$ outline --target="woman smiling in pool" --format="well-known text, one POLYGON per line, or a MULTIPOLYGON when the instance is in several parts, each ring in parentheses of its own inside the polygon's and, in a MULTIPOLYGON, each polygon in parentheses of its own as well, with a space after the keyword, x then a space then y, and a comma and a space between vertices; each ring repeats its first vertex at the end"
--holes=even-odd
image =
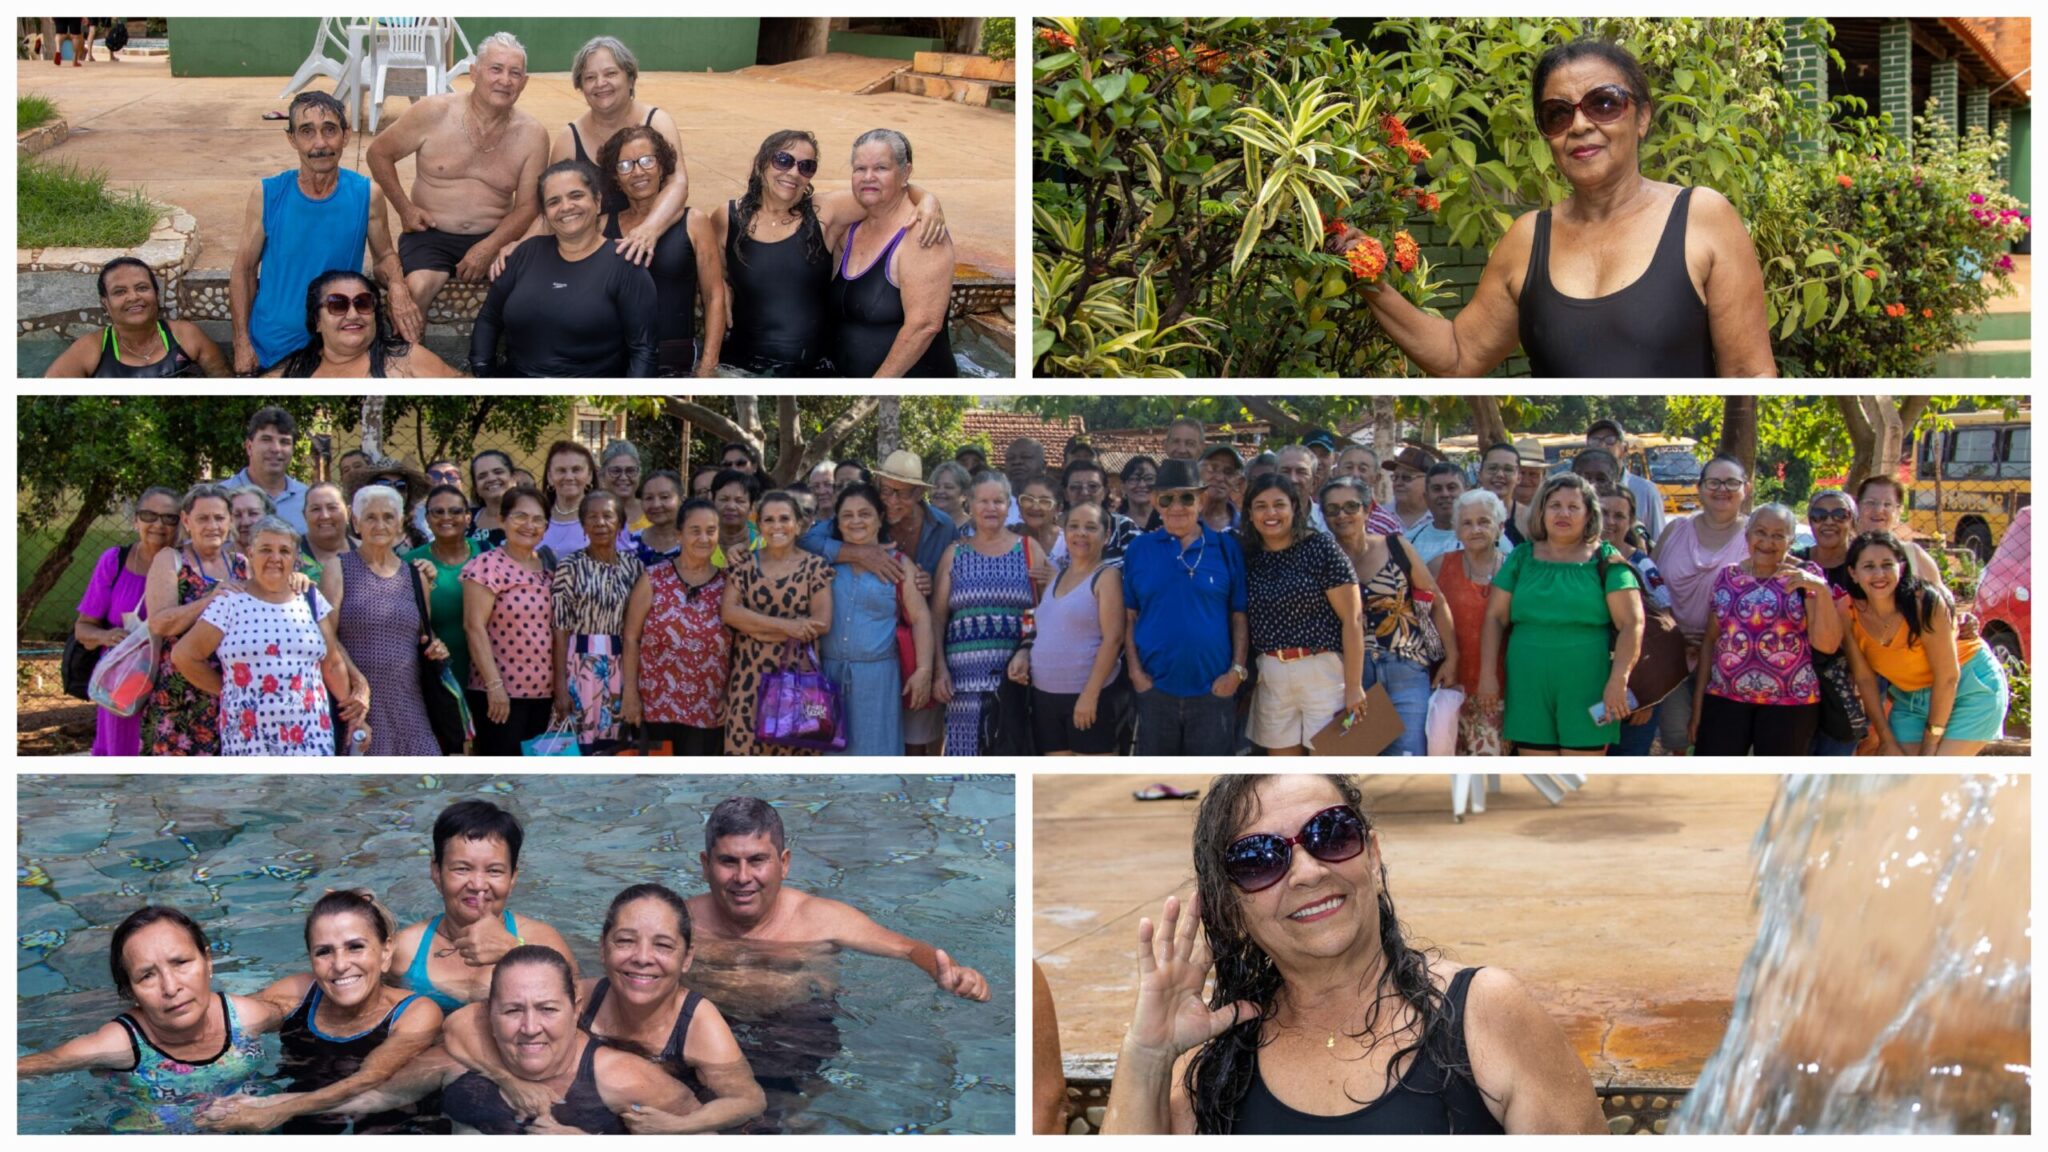
MULTIPOLYGON (((684 899, 659 884, 639 884, 621 891, 608 908, 601 938, 605 976, 581 982, 577 990, 581 1011, 577 1023, 599 1044, 648 1057, 691 1092, 703 1106, 685 1117, 651 1109, 627 1114, 622 1119, 632 1132, 677 1134, 729 1131, 762 1112, 766 1099, 722 1014, 711 1002, 681 983, 693 960, 691 919, 684 899)), ((547 1108, 553 1099, 548 1089, 512 1074, 491 1042, 490 1020, 474 1005, 451 1017, 445 1043, 452 1056, 493 1080, 520 1116, 532 1116, 547 1108)))

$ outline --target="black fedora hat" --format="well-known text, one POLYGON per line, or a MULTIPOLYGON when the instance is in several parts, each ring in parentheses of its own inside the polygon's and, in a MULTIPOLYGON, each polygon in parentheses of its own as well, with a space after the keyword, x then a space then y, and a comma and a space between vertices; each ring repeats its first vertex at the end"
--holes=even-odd
POLYGON ((1155 493, 1186 490, 1198 490, 1205 487, 1193 462, 1176 459, 1167 459, 1159 463, 1153 487, 1155 493))

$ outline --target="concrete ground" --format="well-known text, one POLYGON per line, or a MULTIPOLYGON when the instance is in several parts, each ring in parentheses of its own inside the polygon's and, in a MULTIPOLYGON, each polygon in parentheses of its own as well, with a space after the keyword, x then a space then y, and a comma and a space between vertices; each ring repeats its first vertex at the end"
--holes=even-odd
MULTIPOLYGON (((1379 775, 1362 778, 1368 811, 1381 831, 1392 893, 1410 937, 1439 945, 1459 964, 1501 966, 1514 972, 1563 1029, 1598 1084, 1653 1089, 1689 1086, 1722 1036, 1742 962, 1753 941, 1749 846, 1775 795, 1775 777, 1667 775, 1595 777, 1553 809, 1520 776, 1506 775, 1487 812, 1452 823, 1448 777, 1379 775)), ((1158 779, 1188 790, 1206 786, 1205 776, 1080 776, 1039 774, 1034 783, 1033 947, 1054 994, 1066 1059, 1113 1060, 1135 995, 1135 933, 1140 915, 1155 918, 1166 895, 1193 891, 1189 846, 1198 801, 1135 802, 1130 792, 1158 779)))
MULTIPOLYGON (((733 73, 647 73, 639 81, 640 98, 670 111, 681 130, 694 207, 711 207, 742 193, 754 152, 766 134, 784 128, 806 128, 818 136, 822 149, 819 189, 844 189, 852 139, 870 127, 889 126, 904 132, 915 148, 914 180, 939 194, 953 233, 960 273, 1015 277, 1015 115, 901 94, 853 95, 852 90, 901 64, 835 54, 815 61, 733 73)), ((127 60, 105 68, 18 68, 18 93, 41 93, 56 102, 72 136, 43 158, 106 170, 115 186, 143 188, 153 199, 182 206, 199 220, 202 246, 198 267, 227 268, 237 248, 252 183, 294 163, 280 123, 261 119, 264 112, 286 107, 276 97, 287 78, 172 78, 167 58, 127 60)), ((519 104, 554 131, 587 109, 565 73, 535 73, 519 104)), ((366 173, 369 137, 359 132, 351 139, 349 168, 366 173)), ((394 96, 383 107, 387 124, 409 106, 394 96)), ((413 164, 399 166, 409 187, 413 164)))

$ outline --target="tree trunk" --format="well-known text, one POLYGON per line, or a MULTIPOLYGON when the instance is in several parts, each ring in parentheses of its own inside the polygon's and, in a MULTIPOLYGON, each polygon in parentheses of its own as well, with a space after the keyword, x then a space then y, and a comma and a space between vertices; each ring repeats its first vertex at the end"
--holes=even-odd
POLYGON ((1510 438, 1501 410, 1498 397, 1490 396, 1469 396, 1464 399, 1472 414, 1478 447, 1482 450, 1490 444, 1509 442, 1510 438))
POLYGON ((368 395, 363 398, 360 424, 361 450, 373 466, 388 463, 383 447, 385 397, 381 395, 368 395))
POLYGON ((1719 450, 1733 457, 1741 463, 1745 474, 1754 478, 1756 463, 1758 436, 1757 413, 1757 397, 1731 395, 1725 398, 1722 434, 1719 450))
POLYGON ((1257 396, 1232 396, 1231 401, 1271 425, 1271 434, 1275 443, 1284 444, 1294 442, 1310 430, 1310 426, 1268 398, 1257 396))
MULTIPOLYGON (((1371 401, 1372 424, 1372 450, 1384 462, 1398 447, 1399 428, 1396 397, 1389 395, 1375 395, 1371 401)), ((1373 495, 1376 503, 1390 503, 1392 498, 1390 485, 1386 471, 1382 468, 1373 481, 1373 495)))
POLYGON ((111 477, 98 480, 82 494, 79 508, 62 535, 35 571, 27 585, 17 597, 18 638, 23 635, 31 616, 42 600, 55 586, 70 566, 73 556, 93 523, 105 512, 114 492, 111 477))
POLYGON ((975 54, 979 49, 985 23, 985 18, 950 18, 942 21, 947 27, 947 50, 956 53, 975 54))
MULTIPOLYGON (((699 425, 721 443, 741 443, 750 445, 757 454, 762 454, 763 446, 760 440, 757 420, 753 431, 688 397, 671 397, 663 398, 664 414, 683 423, 686 461, 691 425, 699 425)), ((754 398, 747 397, 750 406, 754 398)))
POLYGON ((800 421, 800 407, 796 396, 787 394, 776 398, 778 419, 776 463, 773 473, 779 484, 786 485, 801 482, 807 474, 807 470, 789 473, 795 462, 802 454, 802 441, 800 421))
POLYGON ((1852 462, 1845 482, 1850 492, 1870 475, 1895 475, 1903 459, 1908 433, 1926 409, 1927 396, 1912 396, 1895 403, 1892 397, 1883 396, 1836 397, 1836 404, 1849 433, 1853 449, 1852 462))
POLYGON ((890 395, 879 398, 877 410, 878 427, 876 456, 878 464, 901 446, 900 423, 900 396, 890 395))

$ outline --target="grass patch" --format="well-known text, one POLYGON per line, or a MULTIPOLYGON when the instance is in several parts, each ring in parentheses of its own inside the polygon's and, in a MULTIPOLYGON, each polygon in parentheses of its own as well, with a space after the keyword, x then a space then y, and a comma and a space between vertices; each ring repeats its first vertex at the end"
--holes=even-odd
POLYGON ((18 247, 66 246, 126 248, 139 246, 147 240, 159 214, 158 208, 138 192, 110 192, 104 171, 82 170, 71 164, 44 164, 31 161, 19 164, 17 182, 18 247))
POLYGON ((52 100, 36 94, 30 94, 17 97, 17 132, 24 132, 37 128, 57 118, 57 108, 52 100))

